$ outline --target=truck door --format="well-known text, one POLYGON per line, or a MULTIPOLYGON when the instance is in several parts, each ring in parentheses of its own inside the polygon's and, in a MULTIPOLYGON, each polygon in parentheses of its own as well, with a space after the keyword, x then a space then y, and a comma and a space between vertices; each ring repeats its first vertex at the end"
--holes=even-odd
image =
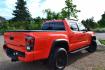
POLYGON ((79 30, 77 23, 78 22, 69 22, 69 24, 71 31, 69 34, 70 48, 69 46, 70 51, 73 51, 77 49, 82 48, 83 44, 82 46, 82 42, 84 38, 84 34, 80 31, 79 30))
POLYGON ((83 36, 81 44, 83 45, 81 46, 87 46, 89 41, 88 42, 89 39, 87 38, 89 38, 87 34, 87 30, 86 29, 82 23, 78 23, 78 27, 80 32, 82 33, 82 38, 83 36))

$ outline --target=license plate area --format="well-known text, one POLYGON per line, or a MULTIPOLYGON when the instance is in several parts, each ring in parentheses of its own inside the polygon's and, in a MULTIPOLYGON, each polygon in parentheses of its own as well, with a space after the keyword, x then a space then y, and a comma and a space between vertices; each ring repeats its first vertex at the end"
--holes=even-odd
POLYGON ((11 49, 6 47, 5 49, 7 56, 8 56, 13 59, 18 59, 18 57, 25 57, 25 53, 11 49))

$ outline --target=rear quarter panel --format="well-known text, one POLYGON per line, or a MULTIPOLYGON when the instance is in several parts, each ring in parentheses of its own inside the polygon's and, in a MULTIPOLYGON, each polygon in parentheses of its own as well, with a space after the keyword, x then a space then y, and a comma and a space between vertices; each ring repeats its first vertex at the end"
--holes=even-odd
POLYGON ((35 53, 36 51, 40 53, 39 56, 35 56, 35 57, 44 58, 48 58, 52 45, 55 40, 60 39, 64 39, 68 40, 67 33, 66 31, 60 31, 56 32, 38 32, 33 34, 35 38, 35 46, 34 47, 35 53))

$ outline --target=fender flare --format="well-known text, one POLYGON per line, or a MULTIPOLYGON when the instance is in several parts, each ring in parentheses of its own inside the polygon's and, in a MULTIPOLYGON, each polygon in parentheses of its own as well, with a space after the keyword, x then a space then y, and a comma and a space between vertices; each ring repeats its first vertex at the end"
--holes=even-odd
MULTIPOLYGON (((67 46, 61 47, 64 48, 68 51, 69 51, 69 43, 67 39, 57 39, 54 41, 53 42, 51 46, 50 52, 49 53, 49 57, 53 51, 53 49, 54 51, 56 47, 57 49, 56 45, 59 43, 62 43, 67 46)), ((62 46, 63 46, 63 45, 62 44, 62 46)))
POLYGON ((96 36, 92 36, 92 41, 96 41, 96 36))

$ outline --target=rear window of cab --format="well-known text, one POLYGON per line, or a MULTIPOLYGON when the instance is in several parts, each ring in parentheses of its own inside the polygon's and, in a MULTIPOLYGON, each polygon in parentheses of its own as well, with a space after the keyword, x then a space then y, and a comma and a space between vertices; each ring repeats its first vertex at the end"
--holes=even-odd
POLYGON ((42 30, 65 30, 65 27, 63 22, 47 22, 42 25, 42 30))

